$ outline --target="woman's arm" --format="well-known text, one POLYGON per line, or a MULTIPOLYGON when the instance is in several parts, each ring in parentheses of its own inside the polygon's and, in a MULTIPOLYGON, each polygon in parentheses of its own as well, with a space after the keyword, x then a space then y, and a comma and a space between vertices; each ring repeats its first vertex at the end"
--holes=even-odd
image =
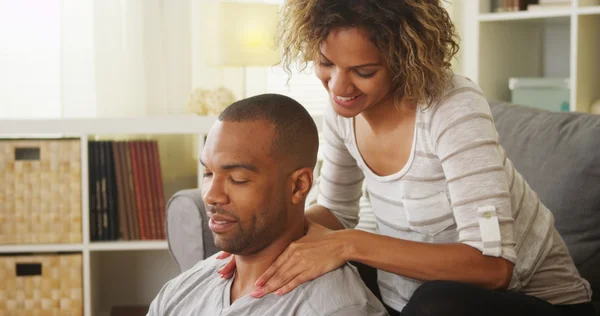
POLYGON ((308 219, 314 223, 318 224, 327 228, 331 230, 340 230, 345 228, 338 219, 326 208, 318 204, 311 207, 305 211, 305 215, 308 219))
POLYGON ((342 253, 347 254, 346 261, 357 261, 379 269, 418 280, 448 280, 468 283, 491 289, 506 289, 511 279, 513 263, 500 257, 492 257, 483 255, 481 251, 468 245, 458 243, 454 244, 432 244, 403 240, 356 230, 344 230, 336 233, 336 237, 348 249, 342 253))
POLYGON ((281 295, 288 293, 299 285, 331 271, 348 261, 357 261, 385 271, 419 280, 448 280, 468 283, 491 289, 506 289, 511 279, 513 264, 504 258, 485 256, 480 250, 464 244, 430 244, 403 240, 353 229, 346 229, 335 231, 329 230, 311 222, 308 235, 290 245, 261 277, 256 282, 257 289, 251 295, 258 298, 272 292, 281 295))

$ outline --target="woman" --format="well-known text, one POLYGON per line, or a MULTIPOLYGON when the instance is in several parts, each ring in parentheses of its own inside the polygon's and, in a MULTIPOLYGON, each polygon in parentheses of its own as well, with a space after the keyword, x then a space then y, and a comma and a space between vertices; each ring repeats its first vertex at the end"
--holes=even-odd
MULTIPOLYGON (((378 281, 381 298, 394 315, 470 315, 574 315, 592 315, 590 283, 580 277, 561 237, 554 228, 552 215, 515 169, 500 145, 489 107, 481 91, 473 82, 450 71, 450 62, 458 50, 454 26, 439 0, 288 0, 284 6, 281 39, 286 67, 297 58, 316 64, 316 74, 331 97, 331 105, 326 111, 324 129, 324 157, 317 204, 307 209, 306 216, 310 221, 308 235, 291 245, 257 282, 255 298, 274 292, 282 296, 304 282, 325 274, 350 260, 378 269, 378 281), (357 224, 362 181, 366 183, 378 230, 374 233, 352 229, 357 224)), ((233 260, 221 272, 226 278, 231 275, 234 265, 233 260)))

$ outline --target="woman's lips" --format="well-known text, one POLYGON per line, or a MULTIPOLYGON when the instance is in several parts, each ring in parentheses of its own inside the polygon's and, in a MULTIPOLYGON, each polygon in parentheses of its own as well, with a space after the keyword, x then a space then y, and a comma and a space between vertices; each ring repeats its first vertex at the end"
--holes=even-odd
POLYGON ((361 100, 362 98, 365 94, 361 94, 356 96, 351 97, 347 97, 333 96, 333 99, 335 103, 343 107, 351 107, 361 100))

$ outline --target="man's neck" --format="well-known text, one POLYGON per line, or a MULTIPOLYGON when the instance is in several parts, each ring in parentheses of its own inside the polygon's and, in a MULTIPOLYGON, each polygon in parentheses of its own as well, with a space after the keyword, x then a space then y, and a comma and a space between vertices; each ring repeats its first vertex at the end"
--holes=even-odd
POLYGON ((298 225, 292 230, 285 232, 282 236, 260 251, 251 255, 235 255, 236 265, 236 271, 231 289, 231 303, 241 297, 249 294, 255 290, 255 284, 258 279, 271 265, 286 248, 292 242, 299 239, 305 235, 304 228, 304 224, 302 221, 302 225, 298 225))

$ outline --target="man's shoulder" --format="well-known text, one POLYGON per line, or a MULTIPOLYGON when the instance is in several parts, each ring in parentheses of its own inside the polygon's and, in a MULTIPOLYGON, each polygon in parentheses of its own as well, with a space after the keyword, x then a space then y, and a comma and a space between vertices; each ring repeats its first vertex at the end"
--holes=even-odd
POLYGON ((226 286, 227 280, 222 279, 218 276, 217 271, 220 267, 226 264, 226 260, 218 260, 213 256, 197 263, 196 265, 180 274, 166 283, 152 303, 148 315, 189 315, 192 309, 201 308, 213 309, 216 305, 207 304, 210 302, 216 302, 222 294, 222 289, 226 286))
POLYGON ((190 269, 181 274, 187 274, 210 273, 214 272, 215 273, 223 266, 227 263, 227 260, 223 260, 215 258, 220 254, 218 253, 210 257, 200 261, 190 269))
POLYGON ((306 294, 307 303, 314 309, 326 315, 338 315, 340 311, 349 309, 354 310, 363 310, 365 315, 387 315, 384 306, 367 287, 363 282, 356 268, 350 264, 346 264, 341 267, 326 274, 310 282, 305 283, 301 291, 306 294))
POLYGON ((191 268, 183 272, 168 282, 169 287, 175 290, 180 289, 186 285, 195 286, 211 279, 218 279, 217 271, 226 264, 225 260, 216 259, 217 254, 214 255, 199 262, 191 268))

